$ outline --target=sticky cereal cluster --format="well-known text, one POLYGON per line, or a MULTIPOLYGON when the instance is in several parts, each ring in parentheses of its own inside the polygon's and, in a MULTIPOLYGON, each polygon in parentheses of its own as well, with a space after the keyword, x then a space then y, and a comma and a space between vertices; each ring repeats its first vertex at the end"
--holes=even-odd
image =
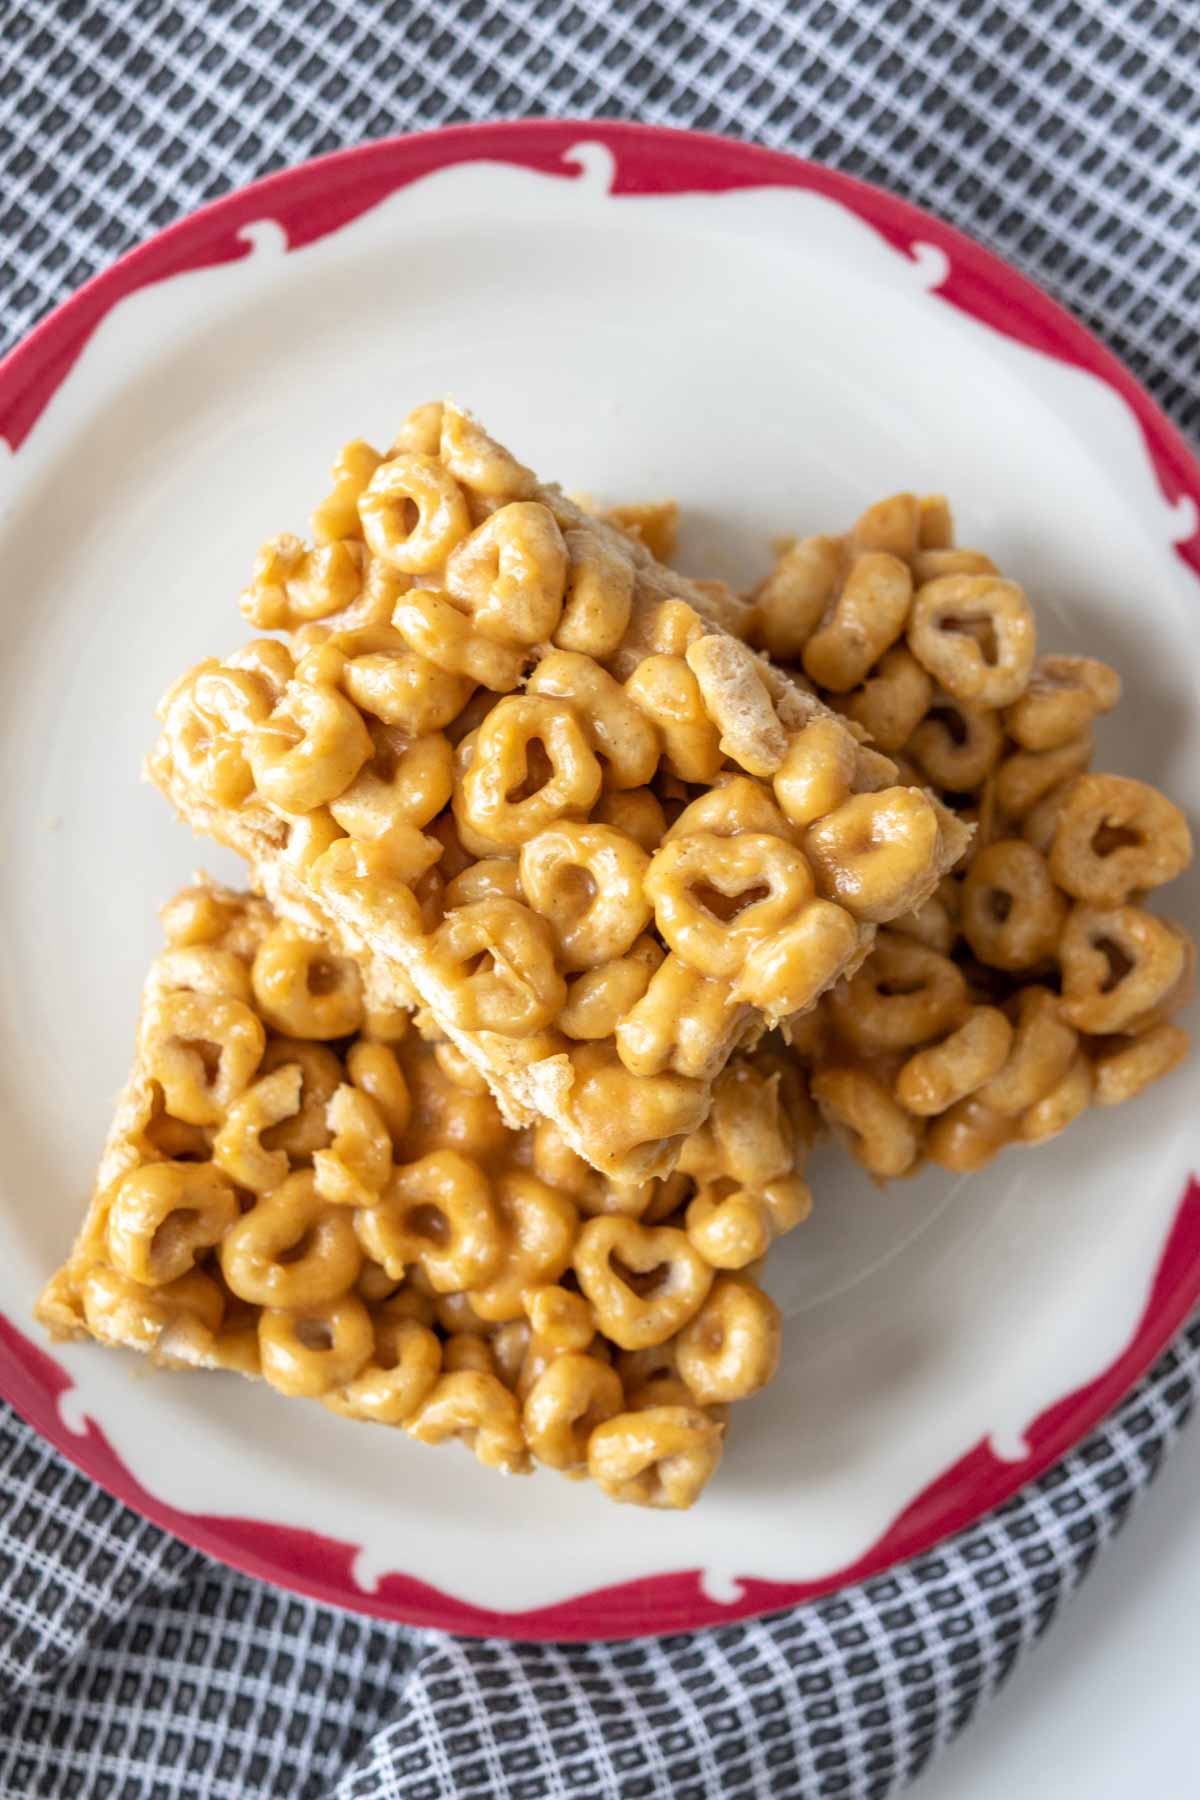
POLYGON ((790 546, 755 596, 747 635, 810 681, 815 691, 895 759, 901 780, 923 783, 975 831, 962 862, 921 906, 880 933, 864 962, 791 1033, 797 1053, 810 1068, 811 1092, 824 1117, 863 1165, 881 1180, 911 1172, 927 1158, 957 1172, 979 1168, 1006 1144, 1050 1139, 1089 1106, 1123 1103, 1180 1063, 1188 1036, 1170 1017, 1190 994, 1196 952, 1183 927, 1148 910, 1148 896, 1183 871, 1193 854, 1187 822, 1168 797, 1138 779, 1091 772, 1093 722, 1117 704, 1122 688, 1117 672, 1090 656, 1039 655, 1027 596, 980 551, 956 548, 946 503, 900 493, 870 508, 844 537, 815 537, 790 546))

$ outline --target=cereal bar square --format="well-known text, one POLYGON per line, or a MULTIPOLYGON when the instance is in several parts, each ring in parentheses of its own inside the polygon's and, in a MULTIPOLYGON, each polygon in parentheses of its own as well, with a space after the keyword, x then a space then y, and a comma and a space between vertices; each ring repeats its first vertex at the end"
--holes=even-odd
POLYGON ((690 1506, 720 1460, 728 1405, 761 1389, 779 1360, 781 1317, 750 1271, 776 1237, 806 1218, 811 1199, 800 1170, 816 1118, 788 1058, 762 1050, 734 1058, 715 1084, 712 1112, 668 1179, 618 1187, 574 1155, 552 1123, 513 1133, 475 1070, 426 1017, 372 1014, 355 964, 273 915, 266 901, 200 880, 163 910, 168 942, 145 981, 134 1065, 113 1124, 83 1227, 68 1260, 44 1288, 36 1313, 51 1333, 135 1349, 168 1366, 238 1371, 351 1418, 402 1428, 423 1443, 461 1438, 487 1466, 522 1474, 536 1461, 576 1478, 589 1475, 616 1500, 667 1507, 690 1506))
POLYGON ((867 954, 877 925, 922 904, 962 852, 971 831, 862 739, 866 735, 738 640, 746 609, 722 584, 690 582, 655 559, 646 543, 663 538, 662 517, 599 518, 544 484, 454 405, 430 404, 411 415, 386 455, 356 441, 336 461, 333 492, 314 514, 311 546, 285 535, 264 546, 242 608, 258 627, 289 633, 195 667, 166 696, 148 772, 189 823, 246 856, 257 886, 283 918, 332 937, 358 961, 374 1009, 423 1007, 492 1090, 511 1126, 550 1118, 576 1153, 611 1178, 631 1183, 666 1174, 711 1107, 714 1082, 734 1051, 807 1009, 867 954))

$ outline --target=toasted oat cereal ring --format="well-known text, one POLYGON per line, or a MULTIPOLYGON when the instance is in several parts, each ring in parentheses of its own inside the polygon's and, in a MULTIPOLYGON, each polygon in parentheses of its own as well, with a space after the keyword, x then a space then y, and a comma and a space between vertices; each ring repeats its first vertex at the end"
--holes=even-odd
POLYGON ((285 923, 267 935, 260 946, 250 972, 258 1011, 271 1029, 287 1035, 312 1040, 328 1040, 352 1035, 363 1021, 362 980, 357 966, 350 958, 333 955, 326 943, 301 935, 285 923))
POLYGON ((397 1148, 401 1162, 415 1161, 435 1150, 452 1149, 485 1166, 507 1146, 509 1138, 496 1104, 489 1093, 478 1094, 465 1092, 421 1042, 410 1040, 397 1048, 396 1054, 411 1100, 411 1114, 397 1148))
POLYGON ((526 1317, 508 1321, 495 1328, 488 1342, 497 1376, 509 1390, 518 1393, 521 1371, 530 1360, 531 1330, 526 1317))
POLYGON ((479 900, 450 912, 428 940, 426 973, 447 1019, 464 1031, 494 1031, 513 1038, 529 1036, 554 1023, 566 998, 566 984, 555 963, 553 931, 548 921, 517 901, 498 898, 479 900), (485 966, 474 966, 483 958, 485 966))
POLYGON ((632 558, 624 549, 598 538, 593 532, 570 528, 563 534, 569 561, 563 610, 553 640, 560 649, 602 659, 616 653, 626 632, 632 610, 635 580, 632 558))
POLYGON ((762 1196, 727 1179, 701 1183, 687 1207, 684 1222, 689 1238, 707 1262, 716 1269, 742 1269, 764 1256, 774 1236, 772 1220, 762 1196))
POLYGON ((279 1185, 289 1173, 289 1155, 282 1149, 267 1150, 262 1141, 264 1133, 299 1113, 304 1077, 300 1066, 290 1063, 264 1074, 229 1106, 224 1122, 212 1142, 212 1161, 234 1183, 252 1193, 267 1193, 279 1185))
POLYGON ((994 801, 1001 815, 1012 820, 1024 821, 1051 792, 1087 768, 1093 752, 1093 743, 1089 733, 1053 749, 1041 752, 1016 751, 1005 757, 995 771, 994 801))
POLYGON ((683 781, 706 785, 712 782, 722 766, 720 734, 708 713, 697 677, 682 655, 655 654, 644 657, 623 684, 625 693, 656 728, 667 769, 683 781))
POLYGON ((960 969, 950 959, 909 938, 890 932, 880 932, 869 957, 849 979, 831 992, 830 1007, 838 1031, 859 1051, 870 1054, 904 1051, 917 1047, 953 1028, 965 1015, 968 1004, 966 981, 960 969))
POLYGON ((946 496, 940 492, 921 496, 918 501, 917 549, 909 560, 924 551, 936 551, 949 550, 954 544, 954 525, 952 512, 946 496))
POLYGON ((516 856, 503 855, 483 858, 473 862, 448 881, 444 891, 444 910, 451 911, 479 900, 498 898, 521 901, 523 897, 519 872, 519 863, 516 856))
POLYGON ((330 815, 337 825, 354 837, 376 837, 397 823, 422 828, 428 825, 449 802, 453 789, 453 750, 442 732, 429 733, 412 740, 396 729, 373 721, 369 727, 374 753, 354 781, 330 806, 330 815))
POLYGON ((313 1173, 317 1191, 328 1201, 354 1207, 375 1205, 391 1175, 393 1142, 383 1115, 369 1095, 356 1086, 346 1082, 339 1087, 329 1105, 329 1122, 333 1135, 329 1146, 313 1153, 313 1173))
POLYGON ((622 504, 606 508, 602 517, 646 547, 657 561, 665 564, 670 562, 676 547, 679 512, 678 502, 672 498, 658 501, 622 504))
POLYGON ((455 1150, 438 1150, 396 1169, 378 1205, 357 1211, 354 1222, 363 1250, 397 1280, 416 1266, 437 1294, 465 1293, 491 1277, 503 1254, 500 1229, 489 1181, 475 1162, 455 1150))
POLYGON ((1098 715, 1111 711, 1121 697, 1121 681, 1117 672, 1102 662, 1088 657, 1056 655, 1037 658, 1025 691, 1005 712, 1005 725, 1010 735, 1023 750, 1040 751, 1055 748, 1085 733, 1098 715))
POLYGON ((337 455, 331 470, 332 490, 310 516, 310 530, 316 543, 322 545, 335 543, 347 539, 361 539, 362 531, 357 502, 383 458, 372 446, 360 438, 346 444, 337 455))
POLYGON ((896 1079, 895 1096, 908 1112, 925 1118, 944 1113, 955 1103, 978 1090, 1003 1068, 1012 1042, 1013 1030, 1005 1014, 995 1007, 983 1005, 973 1007, 962 1023, 940 1042, 920 1050, 905 1062, 896 1079))
POLYGON ((539 833, 522 847, 519 860, 520 884, 528 903, 549 922, 556 937, 559 966, 572 973, 610 963, 628 952, 651 918, 653 896, 644 886, 651 859, 631 838, 609 826, 563 822, 539 833))
POLYGON ((358 512, 365 538, 372 553, 402 573, 421 574, 440 567, 471 528, 465 497, 453 476, 436 456, 406 451, 379 465, 358 499, 358 512))
POLYGON ((1016 1122, 1019 1138, 1026 1143, 1033 1144, 1046 1141, 1058 1135, 1087 1108, 1092 1098, 1094 1083, 1092 1067, 1086 1055, 1079 1052, 1057 1083, 1021 1114, 1016 1122))
POLYGON ((538 501, 522 500, 502 505, 451 551, 446 564, 445 583, 450 593, 468 607, 481 634, 503 644, 525 648, 551 640, 563 608, 568 563, 566 547, 559 527, 550 509, 538 501))
POLYGON ((1000 762, 1005 737, 999 715, 994 709, 973 705, 942 693, 909 738, 908 750, 926 779, 944 794, 967 794, 979 788, 1000 762))
MULTIPOLYGON (((467 1295, 455 1292, 440 1294, 433 1294, 434 1325, 446 1335, 446 1341, 456 1336, 478 1335, 483 1327, 475 1314, 467 1295)), ((419 1281, 428 1285, 422 1266, 416 1265, 407 1278, 409 1284, 415 1284, 419 1281)))
POLYGON ((346 1051, 346 1069, 354 1086, 372 1101, 389 1134, 393 1147, 398 1147, 403 1140, 412 1116, 412 1097, 402 1069, 395 1052, 388 1044, 361 1038, 346 1051))
POLYGON ((1015 1135, 1016 1121, 991 1109, 975 1094, 960 1101, 931 1122, 925 1137, 925 1151, 928 1158, 952 1173, 972 1173, 984 1167, 1015 1135))
POLYGON ((95 1263, 82 1274, 79 1285, 79 1303, 86 1328, 100 1341, 144 1350, 169 1363, 174 1362, 173 1349, 182 1344, 211 1355, 224 1318, 225 1300, 219 1285, 196 1267, 172 1282, 151 1288, 114 1268, 95 1263))
POLYGON ((349 1210, 326 1203, 318 1193, 310 1171, 291 1174, 271 1195, 262 1198, 226 1232, 217 1252, 226 1283, 239 1298, 253 1305, 296 1310, 334 1299, 352 1289, 363 1261, 349 1210))
POLYGON ((223 667, 215 659, 207 660, 175 684, 160 703, 159 713, 174 766, 207 798, 221 806, 238 806, 250 796, 255 779, 246 755, 250 734, 268 718, 275 700, 264 683, 249 671, 223 667))
POLYGON ((841 568, 843 553, 841 541, 831 535, 803 539, 787 550, 754 595, 754 605, 749 627, 750 640, 768 651, 778 662, 798 661, 805 644, 823 618, 841 568))
POLYGON ((1059 997, 1046 987, 1033 985, 1022 988, 1016 999, 1016 1015, 1013 1037, 1005 1063, 979 1090, 979 1099, 994 1111, 1011 1117, 1023 1112, 1058 1084, 1075 1058, 1079 1036, 1061 1017, 1059 997))
POLYGON ((354 1294, 346 1293, 289 1310, 265 1306, 258 1320, 257 1334, 262 1376, 277 1390, 292 1397, 318 1397, 353 1380, 371 1357, 374 1335, 367 1308, 354 1294))
POLYGON ((181 992, 212 996, 225 996, 249 1003, 253 999, 246 959, 230 949, 222 949, 210 944, 172 945, 160 954, 152 965, 143 990, 144 1000, 153 1000, 164 993, 181 992))
POLYGON ((625 1398, 620 1377, 610 1365, 590 1355, 569 1351, 552 1359, 531 1386, 523 1404, 523 1421, 526 1439, 536 1459, 549 1466, 568 1472, 586 1469, 589 1441, 595 1428, 620 1412, 625 1398))
POLYGON ((976 550, 946 545, 934 548, 924 548, 915 553, 910 561, 915 586, 919 587, 942 576, 965 574, 972 575, 997 574, 998 570, 990 557, 976 550))
POLYGON ((212 1164, 163 1161, 142 1165, 127 1172, 118 1183, 108 1212, 106 1240, 112 1264, 134 1280, 150 1287, 162 1286, 186 1274, 205 1251, 218 1243, 240 1214, 233 1187, 212 1164))
POLYGON ((641 788, 653 778, 659 759, 659 740, 655 728, 619 683, 589 656, 558 650, 542 658, 527 679, 526 693, 567 701, 574 707, 593 751, 604 767, 606 788, 621 790, 641 788))
MULTIPOLYGON (((642 995, 616 1024, 616 1049, 623 1065, 635 1077, 649 1077, 669 1068, 691 1080, 708 1080, 719 1074, 745 1015, 745 1004, 735 997, 732 983, 722 978, 708 978, 672 951, 653 971, 642 995)), ((811 978, 811 957, 805 963, 805 978, 811 978)))
POLYGON ((404 1426, 417 1440, 434 1445, 454 1436, 466 1444, 484 1466, 497 1468, 506 1473, 528 1473, 530 1468, 517 1401, 496 1375, 467 1369, 440 1375, 429 1395, 404 1426))
POLYGON ((559 1028, 570 1038, 592 1041, 612 1037, 621 1022, 645 995, 655 972, 664 959, 662 949, 652 937, 643 936, 637 939, 625 956, 584 971, 568 984, 567 999, 559 1015, 559 1028))
POLYGON ((705 832, 724 837, 732 837, 746 833, 775 835, 791 843, 799 843, 800 835, 775 802, 768 788, 761 782, 740 772, 728 771, 717 776, 715 784, 685 806, 668 829, 664 825, 649 848, 697 833, 705 832))
POLYGON ((811 1216, 813 1203, 812 1191, 807 1182, 796 1173, 773 1178, 764 1187, 761 1195, 775 1237, 784 1235, 811 1216))
POLYGON ((661 804, 650 788, 604 792, 590 814, 593 822, 609 825, 624 832, 649 853, 664 841, 668 831, 667 820, 661 804))
POLYGON ((1067 798, 1078 776, 1072 776, 1046 791, 1026 814, 1020 825, 1021 835, 1045 857, 1049 854, 1057 827, 1058 819, 1067 798))
POLYGON ((920 1124, 907 1114, 884 1085, 867 1070, 851 1066, 826 1066, 818 1068, 811 1077, 810 1090, 823 1118, 853 1156, 875 1179, 886 1180, 910 1173, 920 1153, 922 1133, 920 1124))
POLYGON ((344 658, 339 685, 359 709, 413 738, 441 730, 457 718, 472 697, 473 683, 468 676, 451 674, 414 650, 390 622, 338 633, 333 641, 344 658))
POLYGON ((1187 1031, 1172 1023, 1161 1023, 1129 1039, 1117 1039, 1093 1060, 1094 1087, 1093 1098, 1096 1104, 1108 1106, 1122 1103, 1134 1097, 1175 1068, 1187 1054, 1191 1042, 1187 1031))
POLYGON ((813 898, 813 879, 802 851, 776 836, 750 833, 731 838, 698 832, 667 842, 651 859, 643 883, 662 937, 677 954, 707 977, 733 976, 741 969, 749 950, 790 922, 813 898))
POLYGON ((865 551, 854 558, 827 615, 804 645, 802 656, 804 671, 819 687, 843 694, 863 682, 873 666, 903 632, 912 598, 912 578, 904 561, 884 551, 865 551))
POLYGON ((528 659, 528 649, 501 643, 476 627, 472 619, 449 594, 435 588, 415 588, 398 597, 392 616, 394 625, 415 652, 452 676, 467 678, 497 693, 509 693, 518 686, 528 659))
POLYGON ((289 816, 285 824, 286 839, 282 852, 282 859, 293 869, 306 875, 322 855, 346 834, 327 807, 320 807, 306 814, 289 816))
POLYGON ((793 1116, 799 1094, 798 1084, 787 1078, 794 1072, 763 1060, 740 1059, 727 1066, 715 1084, 708 1128, 721 1172, 739 1182, 759 1188, 771 1179, 791 1173, 796 1163, 796 1122, 793 1116))
POLYGON ((499 1258, 485 1284, 470 1288, 471 1305, 480 1318, 495 1324, 521 1316, 526 1295, 533 1289, 556 1282, 570 1264, 578 1223, 577 1211, 571 1199, 525 1171, 511 1170, 495 1178, 492 1197, 497 1217, 501 1248, 499 1258))
POLYGON ((752 945, 730 992, 731 1002, 749 1002, 774 1021, 805 1011, 850 965, 860 949, 859 929, 849 912, 833 902, 816 898, 780 930, 752 945))
POLYGON ((897 786, 875 792, 855 794, 809 827, 804 836, 804 850, 812 866, 818 889, 861 921, 878 922, 907 911, 927 883, 934 866, 940 830, 937 814, 925 793, 913 788, 897 786))
POLYGON ((889 648, 858 685, 833 702, 841 713, 863 728, 880 751, 891 753, 903 749, 927 713, 933 698, 933 683, 929 674, 903 644, 896 644, 889 648))
POLYGON ((595 1322, 589 1304, 582 1295, 555 1283, 533 1285, 525 1291, 522 1304, 534 1338, 556 1354, 563 1352, 581 1352, 587 1349, 595 1336, 595 1322))
MULTIPOLYGON (((364 1264, 355 1285, 355 1294, 372 1307, 385 1299, 397 1297, 403 1284, 388 1276, 383 1267, 367 1259, 364 1264)), ((429 1323, 433 1323, 432 1303, 429 1303, 429 1323)), ((413 1316, 410 1312, 404 1316, 413 1316)))
POLYGON ((147 1010, 139 1035, 149 1074, 162 1086, 168 1113, 188 1125, 219 1126, 232 1105, 250 1084, 262 1059, 266 1035, 262 1022, 244 1002, 227 997, 178 992, 165 994, 147 1010))
POLYGON ((1086 1034, 1101 1035, 1134 1030, 1171 995, 1188 971, 1188 955, 1185 937, 1176 927, 1132 905, 1100 910, 1078 902, 1069 914, 1058 949, 1062 975, 1062 1015, 1067 1022, 1086 1034))
POLYGON ((1165 795, 1146 783, 1115 775, 1084 774, 1074 781, 1062 804, 1049 854, 1049 868, 1056 882, 1075 898, 1097 907, 1123 906, 1133 895, 1172 880, 1190 864, 1192 850, 1190 833, 1184 815, 1165 795))
MULTIPOLYGON (((849 797, 857 759, 857 747, 851 734, 832 718, 816 718, 793 735, 782 763, 773 776, 774 793, 789 825, 804 828, 841 806, 849 797)), ((693 812, 702 802, 696 802, 688 811, 693 812)))
POLYGON ((272 1156, 282 1152, 293 1166, 309 1163, 314 1152, 328 1145, 332 1136, 327 1117, 328 1105, 343 1077, 338 1057, 320 1044, 291 1037, 271 1035, 268 1039, 259 1072, 264 1077, 292 1066, 299 1069, 301 1080, 298 1103, 294 1113, 263 1129, 260 1135, 261 1146, 272 1156))
POLYGON ((717 1405, 740 1400, 760 1390, 770 1381, 778 1366, 782 1337, 782 1314, 773 1300, 749 1280, 729 1275, 719 1276, 699 1311, 680 1333, 676 1350, 677 1370, 700 1405, 717 1405))
POLYGON ((390 1312, 387 1302, 374 1319, 374 1348, 353 1379, 321 1396, 326 1407, 345 1416, 393 1426, 404 1424, 429 1395, 442 1369, 442 1346, 434 1332, 412 1317, 390 1312))
POLYGON ((1024 592, 1016 583, 988 574, 944 574, 916 590, 908 630, 908 644, 914 655, 938 682, 959 700, 989 707, 1007 706, 1023 692, 1032 667, 1036 642, 1033 618, 1024 592))
POLYGON ((713 1283, 713 1271, 683 1231, 666 1227, 648 1227, 622 1215, 603 1215, 585 1221, 574 1246, 573 1266, 581 1289, 593 1307, 599 1330, 620 1348, 632 1350, 663 1342, 676 1333, 698 1310, 713 1283))
POLYGON ((531 471, 502 446, 473 418, 452 403, 441 405, 434 403, 417 409, 412 418, 428 418, 428 446, 422 429, 421 440, 408 447, 438 451, 444 464, 459 481, 490 502, 529 498, 536 488, 536 479, 531 471))
POLYGON ((290 533, 282 533, 263 544, 255 560, 250 586, 239 596, 240 610, 250 622, 265 630, 291 630, 344 609, 356 598, 362 588, 364 555, 362 544, 343 541, 327 542, 311 550, 290 533))
POLYGON ((620 1502, 682 1510, 692 1505, 718 1465, 721 1456, 723 1427, 697 1407, 680 1404, 649 1407, 641 1411, 620 1413, 594 1428, 589 1441, 588 1468, 591 1476, 606 1494, 620 1502))
POLYGON ((476 1330, 447 1335, 442 1346, 442 1367, 448 1374, 463 1370, 471 1370, 496 1376, 498 1370, 491 1343, 476 1330))
POLYGON ((975 955, 988 966, 1015 972, 1036 968, 1054 958, 1067 913, 1067 903, 1055 887, 1045 860, 1031 843, 1010 837, 982 846, 973 859, 961 887, 961 929, 975 955))
POLYGON ((333 687, 293 680, 268 718, 248 735, 245 753, 254 777, 254 786, 265 801, 287 814, 305 814, 332 801, 349 786, 372 753, 372 744, 361 715, 351 701, 333 687))
POLYGON ((599 795, 603 774, 577 715, 568 703, 539 696, 507 696, 487 715, 470 745, 455 796, 455 815, 462 830, 464 824, 496 847, 516 849, 540 831, 567 818, 583 818, 599 795))
POLYGON ((891 928, 920 942, 944 955, 949 955, 955 947, 959 936, 960 883, 952 876, 944 877, 937 890, 916 909, 891 921, 891 928))
POLYGON ((911 492, 905 491, 884 497, 868 506, 859 516, 848 535, 849 543, 852 549, 885 552, 906 562, 915 554, 922 540, 922 508, 930 507, 930 521, 927 527, 937 535, 948 527, 949 514, 943 496, 929 496, 924 502, 911 492), (939 500, 944 517, 936 517, 939 500))

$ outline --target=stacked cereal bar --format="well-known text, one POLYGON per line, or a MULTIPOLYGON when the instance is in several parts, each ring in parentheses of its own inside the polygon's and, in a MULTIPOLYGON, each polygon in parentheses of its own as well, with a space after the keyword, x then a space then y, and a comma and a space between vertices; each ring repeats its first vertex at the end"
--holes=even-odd
POLYGON ((615 1499, 660 1506, 689 1506, 720 1459, 727 1405, 758 1390, 776 1369, 780 1315, 751 1272, 773 1238, 807 1216, 810 1194, 799 1172, 812 1126, 805 1096, 785 1057, 736 1056, 716 1079, 709 1122, 689 1139, 671 1176, 617 1187, 575 1155, 551 1122, 512 1132, 475 1071, 427 1019, 371 1015, 355 963, 275 917, 265 901, 203 882, 180 893, 163 912, 168 942, 145 981, 134 1068, 116 1114, 85 1223, 69 1259, 44 1290, 37 1313, 50 1332, 134 1348, 168 1365, 237 1370, 353 1418, 400 1427, 424 1443, 463 1438, 485 1464, 519 1474, 535 1459, 572 1477, 588 1474, 615 1499))
POLYGON ((255 895, 198 884, 166 909, 169 944, 146 980, 136 1057, 79 1241, 38 1305, 50 1330, 132 1347, 168 1364, 233 1369, 429 1442, 462 1437, 485 1463, 515 1474, 540 1461, 641 1505, 689 1506, 720 1458, 727 1408, 768 1382, 779 1358, 780 1316, 756 1278, 772 1240, 808 1214, 802 1158, 822 1119, 879 1180, 935 1163, 972 1170, 1007 1142, 1041 1142, 1087 1107, 1125 1099, 1181 1059, 1188 1039, 1170 1017, 1191 981, 1191 940, 1144 903, 1191 858, 1179 809, 1144 783, 1090 772, 1092 720, 1120 696, 1116 673, 1090 658, 1041 657, 1027 596, 979 552, 956 548, 944 499, 900 494, 869 508, 848 533, 794 542, 752 596, 669 570, 670 508, 590 512, 537 479, 453 405, 412 413, 388 452, 347 445, 307 542, 284 534, 263 546, 241 609, 264 636, 188 672, 166 696, 148 771, 187 822, 245 856, 255 895))
MULTIPOLYGON (((258 627, 286 632, 190 670, 167 695, 149 773, 192 826, 241 852, 279 917, 332 940, 358 963, 374 1011, 421 1007, 494 1093, 509 1124, 551 1119, 573 1151, 614 1180, 633 1184, 667 1173, 709 1112, 716 1079, 734 1051, 808 1008, 867 954, 878 926, 925 903, 965 848, 970 830, 843 719, 732 636, 745 612, 720 584, 692 584, 654 560, 640 534, 589 514, 535 477, 450 404, 414 412, 385 456, 360 441, 344 449, 307 545, 285 535, 264 546, 243 609, 258 627)), ((916 514, 920 542, 940 531, 936 502, 916 514)))

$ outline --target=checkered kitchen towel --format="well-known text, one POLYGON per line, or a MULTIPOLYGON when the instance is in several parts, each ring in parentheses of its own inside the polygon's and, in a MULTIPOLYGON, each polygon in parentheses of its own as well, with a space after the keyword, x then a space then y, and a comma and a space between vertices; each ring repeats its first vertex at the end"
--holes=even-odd
MULTIPOLYGON (((1200 14, 1150 0, 852 0, 807 4, 642 0, 282 0, 0 0, 0 348, 117 253, 196 204, 275 167, 370 137, 453 120, 527 114, 626 116, 743 135, 802 152, 897 189, 959 223, 1042 281, 1108 338, 1184 428, 1200 425, 1200 14)), ((1180 1430, 1200 1383, 1200 1323, 1192 1326, 1109 1424, 1035 1486, 938 1552, 875 1582, 767 1621, 641 1645, 511 1647, 374 1624, 266 1589, 172 1540, 105 1496, 6 1411, 0 1425, 0 1795, 357 1800, 573 1796, 658 1800, 836 1795, 861 1800, 893 1794, 973 1715, 1109 1539, 1180 1430)))

